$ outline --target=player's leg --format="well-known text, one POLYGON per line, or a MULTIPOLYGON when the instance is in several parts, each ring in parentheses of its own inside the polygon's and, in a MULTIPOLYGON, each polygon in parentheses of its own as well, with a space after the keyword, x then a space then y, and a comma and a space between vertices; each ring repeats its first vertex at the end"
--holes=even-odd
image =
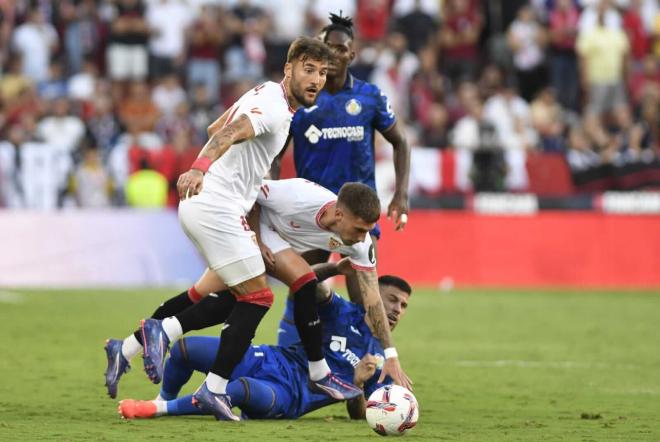
POLYGON ((254 419, 270 419, 284 416, 294 399, 288 389, 278 383, 252 377, 241 377, 230 382, 227 387, 227 391, 231 398, 233 405, 237 406, 247 415, 254 419))
POLYGON ((275 253, 275 277, 289 286, 294 302, 294 321, 309 362, 309 376, 313 386, 317 389, 338 400, 349 399, 360 394, 360 390, 349 384, 335 382, 335 378, 332 374, 323 354, 322 345, 323 338, 322 331, 322 325, 319 317, 316 299, 317 281, 316 276, 309 264, 290 247, 275 253))
MULTIPOLYGON (((357 278, 356 274, 350 274, 346 276, 346 286, 350 301, 359 305, 363 305, 361 290, 357 278)), ((380 230, 376 235, 374 232, 378 227, 377 227, 370 233, 374 250, 374 255, 377 259, 377 248, 378 239, 380 236, 380 230)))
MULTIPOLYGON (((106 341, 105 348, 108 364, 105 374, 108 393, 112 398, 116 398, 118 383, 122 375, 128 371, 131 359, 143 351, 143 342, 141 328, 122 340, 110 339, 106 341)), ((171 298, 160 305, 150 317, 154 319, 163 319, 181 312, 194 305, 210 293, 220 291, 226 288, 223 283, 215 273, 207 269, 195 284, 189 289, 171 298)))

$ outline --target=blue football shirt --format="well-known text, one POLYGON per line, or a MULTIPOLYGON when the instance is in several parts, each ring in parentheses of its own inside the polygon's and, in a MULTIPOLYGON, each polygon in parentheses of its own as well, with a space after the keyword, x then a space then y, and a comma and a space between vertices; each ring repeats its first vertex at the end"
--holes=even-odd
POLYGON ((334 95, 322 90, 314 106, 300 109, 294 115, 290 129, 294 145, 294 159, 297 176, 317 183, 337 194, 344 183, 356 181, 368 185, 375 190, 374 130, 382 132, 391 127, 396 120, 387 98, 376 85, 354 78, 350 73, 343 88, 334 95))

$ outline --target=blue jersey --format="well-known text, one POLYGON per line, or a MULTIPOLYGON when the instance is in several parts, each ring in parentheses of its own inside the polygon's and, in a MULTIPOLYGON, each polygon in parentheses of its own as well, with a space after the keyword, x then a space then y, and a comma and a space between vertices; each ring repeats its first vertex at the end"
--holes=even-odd
MULTIPOLYGON (((379 340, 373 336, 365 320, 365 311, 362 306, 349 302, 334 292, 332 297, 326 304, 319 306, 319 316, 323 325, 323 353, 333 373, 345 381, 353 383, 354 368, 367 353, 374 355, 378 361, 376 373, 364 384, 365 395, 368 399, 370 394, 382 385, 377 383, 384 360, 384 352, 379 340)), ((288 348, 290 352, 296 354, 299 362, 306 366, 305 352, 301 345, 293 320, 293 301, 288 299, 284 318, 280 325, 280 330, 278 334, 278 348, 288 348)), ((312 393, 307 388, 303 395, 303 414, 314 410, 335 401, 329 400, 326 395, 312 393)), ((387 377, 384 383, 392 383, 391 379, 387 377)))
POLYGON ((322 89, 314 106, 298 110, 294 116, 290 128, 294 146, 294 157, 297 176, 315 182, 337 194, 344 183, 357 181, 366 184, 375 190, 374 130, 382 132, 391 127, 396 121, 387 97, 373 84, 356 79, 349 74, 344 88, 333 95, 322 89))

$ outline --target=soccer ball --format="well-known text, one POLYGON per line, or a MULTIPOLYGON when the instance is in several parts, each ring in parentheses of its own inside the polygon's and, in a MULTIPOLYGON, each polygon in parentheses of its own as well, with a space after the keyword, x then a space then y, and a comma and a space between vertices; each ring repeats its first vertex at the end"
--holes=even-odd
POLYGON ((403 387, 396 385, 388 385, 378 389, 371 394, 367 402, 366 409, 366 419, 372 429, 377 433, 383 436, 399 436, 404 435, 407 431, 415 426, 419 417, 419 407, 416 399, 410 391, 403 387))

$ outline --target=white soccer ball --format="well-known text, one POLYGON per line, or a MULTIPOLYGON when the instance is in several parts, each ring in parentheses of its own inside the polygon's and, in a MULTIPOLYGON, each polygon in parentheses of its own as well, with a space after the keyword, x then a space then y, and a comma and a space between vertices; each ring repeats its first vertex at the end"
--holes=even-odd
POLYGON ((410 391, 403 387, 396 385, 388 385, 378 389, 371 394, 367 402, 366 411, 366 419, 372 429, 377 433, 383 436, 399 436, 404 435, 407 431, 415 426, 419 417, 419 407, 416 399, 410 391))

